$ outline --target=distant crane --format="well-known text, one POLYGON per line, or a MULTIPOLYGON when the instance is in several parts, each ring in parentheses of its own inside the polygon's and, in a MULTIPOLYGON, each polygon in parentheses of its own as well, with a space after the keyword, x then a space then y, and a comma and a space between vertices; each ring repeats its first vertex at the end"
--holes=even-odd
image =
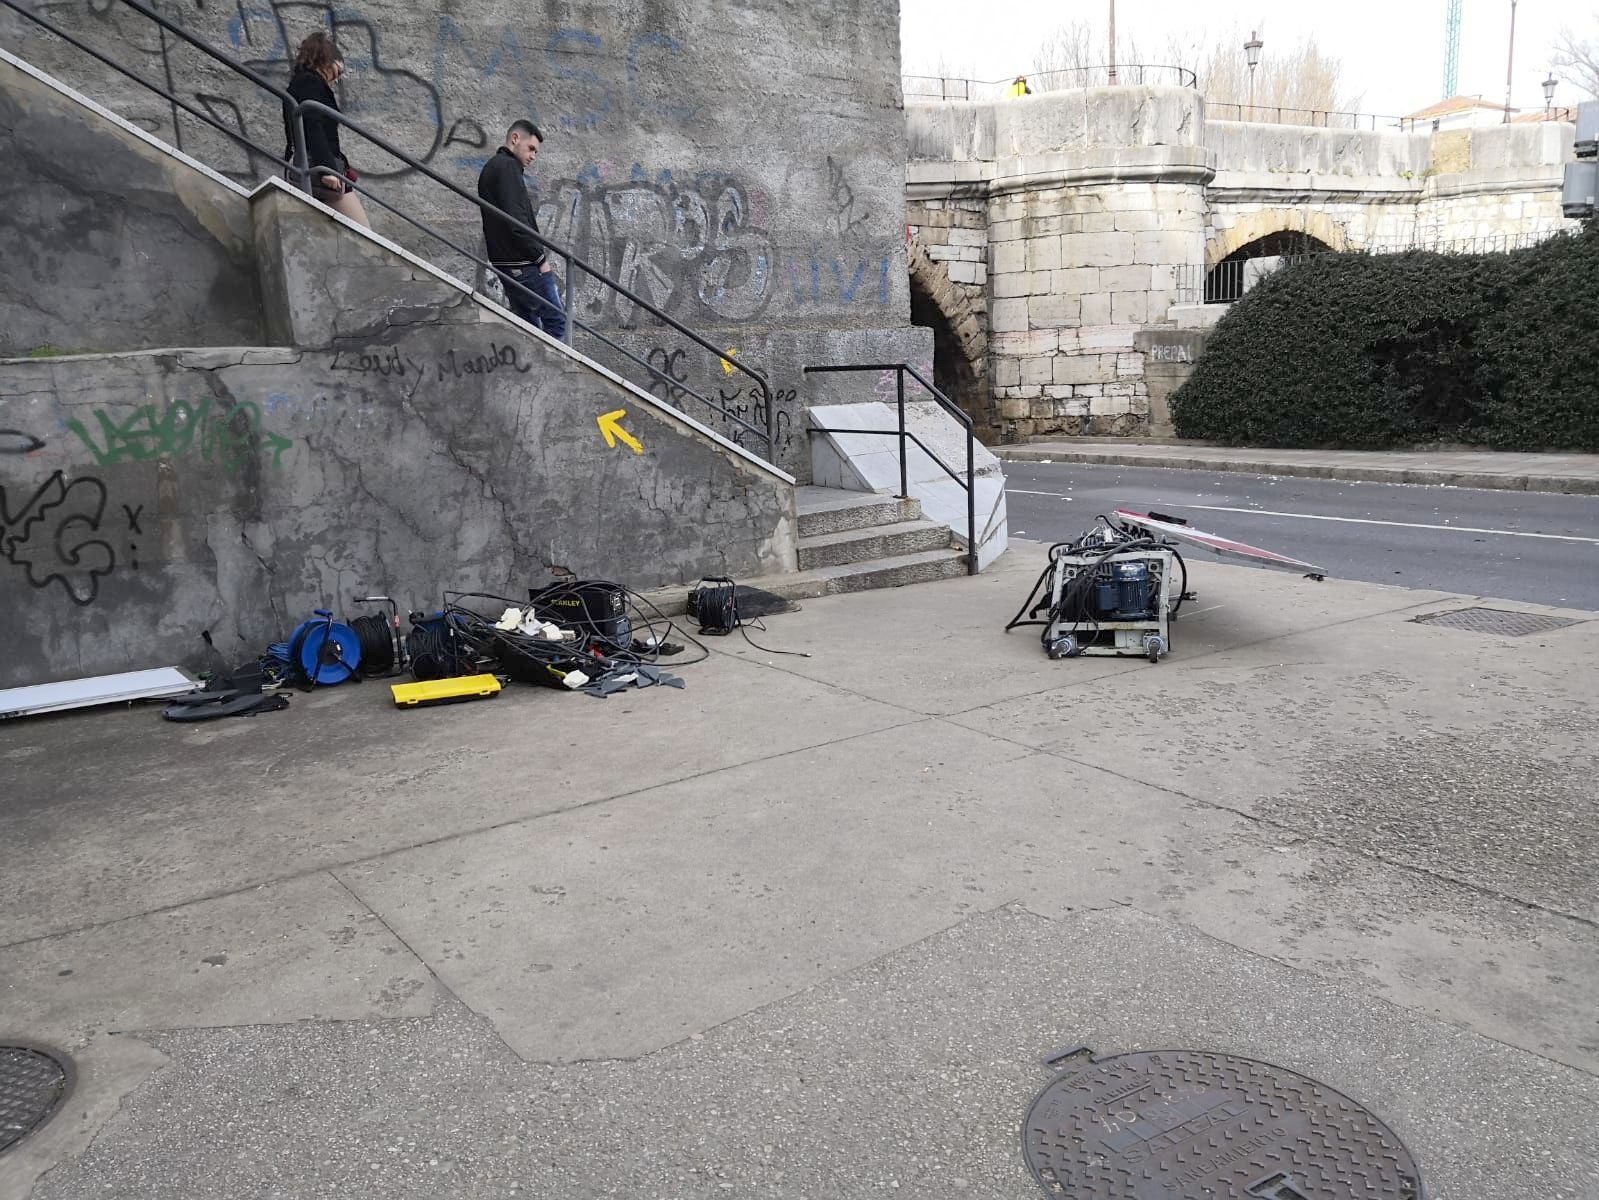
POLYGON ((1458 88, 1458 67, 1460 36, 1462 21, 1462 0, 1447 0, 1443 98, 1447 99, 1456 95, 1458 88))

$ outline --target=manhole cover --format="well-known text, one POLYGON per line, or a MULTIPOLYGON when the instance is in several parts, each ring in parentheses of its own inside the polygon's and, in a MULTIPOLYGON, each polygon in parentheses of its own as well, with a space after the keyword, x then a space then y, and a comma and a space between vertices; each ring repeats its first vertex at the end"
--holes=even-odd
POLYGON ((1579 620, 1498 609, 1475 607, 1416 618, 1416 623, 1420 623, 1494 635, 1517 637, 1578 624, 1579 620))
POLYGON ((16 1044, 0 1044, 0 1154, 6 1151, 52 1117, 70 1090, 73 1076, 65 1056, 40 1048, 16 1044))
POLYGON ((1047 1194, 1078 1200, 1146 1200, 1207 1197, 1270 1200, 1421 1200, 1419 1169, 1399 1139, 1369 1111, 1331 1088, 1277 1066, 1219 1053, 1176 1050, 1131 1053, 1094 1060, 1083 1052, 1034 1100, 1024 1127, 1023 1148, 1028 1167, 1047 1194))

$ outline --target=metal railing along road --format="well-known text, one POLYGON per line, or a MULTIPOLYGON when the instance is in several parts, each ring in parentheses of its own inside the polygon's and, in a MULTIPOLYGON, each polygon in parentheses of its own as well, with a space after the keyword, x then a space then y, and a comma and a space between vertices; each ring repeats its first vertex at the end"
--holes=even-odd
MULTIPOLYGON (((1033 94, 1109 86, 1163 86, 1192 88, 1197 84, 1194 71, 1174 65, 1123 63, 1021 73, 1033 94)), ((902 75, 902 92, 904 100, 938 100, 989 101, 1004 98, 1018 76, 995 80, 979 80, 940 76, 902 75)))
MULTIPOLYGON (((690 394, 734 425, 764 441, 767 462, 775 462, 775 434, 772 391, 765 377, 609 276, 515 217, 458 186, 334 108, 314 101, 296 101, 289 93, 137 0, 116 0, 279 101, 291 129, 293 148, 292 161, 283 164, 284 176, 308 193, 314 175, 330 175, 354 192, 497 277, 507 289, 514 287, 536 305, 551 307, 545 299, 517 281, 495 271, 486 258, 468 250, 421 219, 384 200, 363 182, 350 181, 332 169, 309 166, 304 122, 307 112, 325 117, 483 213, 491 213, 529 237, 565 263, 567 342, 571 343, 573 329, 581 330, 632 362, 670 389, 669 395, 690 394), (760 393, 760 425, 754 424, 643 358, 595 326, 578 318, 573 310, 573 284, 579 272, 596 281, 709 353, 729 372, 736 371, 754 381, 760 393)), ((0 0, 0 4, 173 104, 198 121, 273 162, 282 162, 281 153, 268 150, 162 87, 146 79, 15 0, 0 0)))
POLYGON ((975 438, 972 419, 913 367, 907 363, 808 366, 803 369, 804 374, 895 371, 897 399, 897 430, 822 427, 813 425, 813 432, 897 437, 899 444, 900 499, 909 499, 907 442, 913 443, 965 491, 967 516, 967 568, 970 575, 978 574, 978 551, 975 516, 975 438), (915 434, 908 431, 906 424, 905 375, 910 376, 925 389, 936 402, 963 426, 966 436, 966 475, 964 479, 915 434))
POLYGON ((1207 99, 1205 103, 1206 120, 1233 122, 1277 124, 1357 131, 1366 130, 1399 129, 1403 118, 1390 115, 1214 101, 1207 99))
MULTIPOLYGON (((1229 304, 1239 299, 1264 278, 1278 270, 1305 262, 1326 254, 1336 253, 1330 247, 1282 255, 1261 255, 1249 258, 1228 259, 1208 267, 1203 264, 1180 264, 1177 270, 1176 302, 1180 304, 1229 304)), ((1551 239, 1573 235, 1568 229, 1548 228, 1462 239, 1412 239, 1371 244, 1345 253, 1372 255, 1427 253, 1451 255, 1474 255, 1512 252, 1533 247, 1551 239)))

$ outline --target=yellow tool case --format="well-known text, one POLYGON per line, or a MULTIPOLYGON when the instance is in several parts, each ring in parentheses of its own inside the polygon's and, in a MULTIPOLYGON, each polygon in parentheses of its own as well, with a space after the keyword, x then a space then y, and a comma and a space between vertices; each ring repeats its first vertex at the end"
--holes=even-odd
POLYGON ((495 697, 501 690, 501 684, 498 678, 490 673, 470 676, 391 685, 391 690, 396 707, 408 707, 495 697))

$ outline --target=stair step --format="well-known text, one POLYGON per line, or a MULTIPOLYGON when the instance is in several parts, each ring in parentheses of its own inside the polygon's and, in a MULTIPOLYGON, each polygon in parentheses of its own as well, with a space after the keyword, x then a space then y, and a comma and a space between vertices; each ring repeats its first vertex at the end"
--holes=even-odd
MULTIPOLYGON (((759 577, 738 581, 788 599, 801 600, 836 594, 908 585, 967 575, 966 557, 962 550, 941 549, 894 557, 813 569, 792 574, 759 577)), ((685 613, 687 595, 692 585, 676 585, 649 591, 646 596, 664 616, 675 617, 685 613)))
POLYGON ((800 538, 798 545, 798 564, 802 571, 912 554, 930 550, 950 549, 952 542, 949 527, 924 520, 914 520, 800 538))
POLYGON ((966 555, 961 550, 943 549, 822 568, 806 573, 822 583, 821 594, 835 594, 901 586, 967 575, 966 555))
POLYGON ((865 492, 810 486, 803 486, 795 489, 799 536, 803 538, 912 521, 922 517, 920 504, 916 500, 865 492))

